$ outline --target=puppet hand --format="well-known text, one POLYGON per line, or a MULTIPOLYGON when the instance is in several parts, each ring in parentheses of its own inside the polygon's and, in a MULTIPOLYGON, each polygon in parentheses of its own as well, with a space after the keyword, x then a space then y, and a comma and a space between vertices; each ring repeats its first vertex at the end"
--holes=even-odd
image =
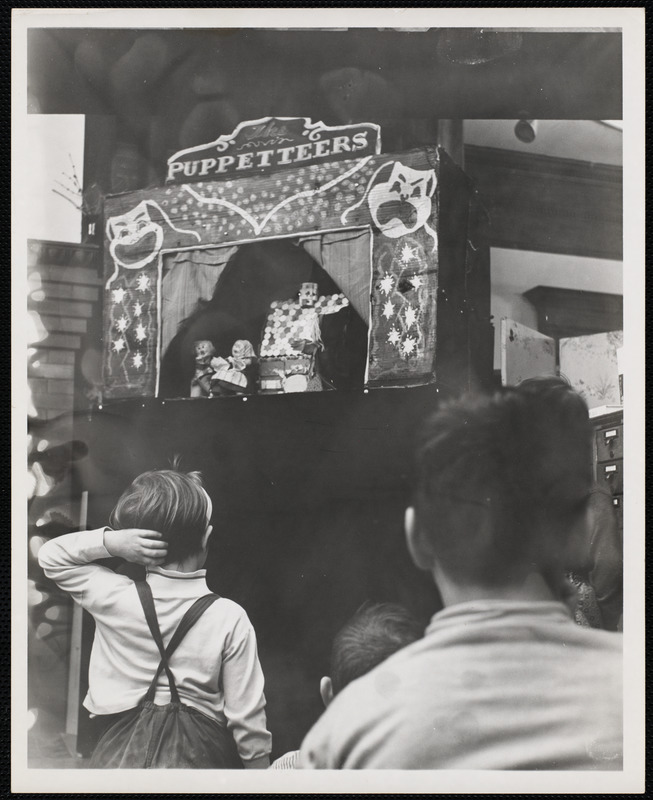
POLYGON ((104 545, 110 555, 120 557, 132 563, 148 566, 160 565, 164 562, 167 555, 167 543, 162 540, 162 534, 156 531, 141 529, 107 530, 104 534, 104 545))
POLYGON ((316 343, 307 339, 304 338, 300 339, 292 339, 290 342, 291 347, 295 350, 308 354, 314 353, 317 347, 316 343))

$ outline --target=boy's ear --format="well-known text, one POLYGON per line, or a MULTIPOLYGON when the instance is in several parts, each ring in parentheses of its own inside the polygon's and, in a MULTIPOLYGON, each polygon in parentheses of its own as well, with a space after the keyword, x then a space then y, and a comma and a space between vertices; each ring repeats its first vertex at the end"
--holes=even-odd
POLYGON ((203 549, 207 549, 209 539, 211 535, 213 530, 213 526, 209 525, 207 528, 202 540, 202 545, 203 549))
POLYGON ((434 564, 434 557, 430 545, 421 531, 417 523, 414 507, 411 506, 406 509, 404 523, 405 532, 408 550, 415 565, 420 569, 428 571, 432 571, 434 564))
POLYGON ((327 708, 333 699, 333 690, 331 678, 327 676, 321 677, 320 686, 320 694, 325 708, 327 708))

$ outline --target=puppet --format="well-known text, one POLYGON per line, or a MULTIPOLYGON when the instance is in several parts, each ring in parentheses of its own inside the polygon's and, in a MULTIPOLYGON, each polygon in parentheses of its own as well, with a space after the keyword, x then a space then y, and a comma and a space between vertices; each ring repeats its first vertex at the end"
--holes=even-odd
POLYGON ((275 301, 271 303, 260 352, 261 356, 261 391, 276 393, 295 391, 322 391, 323 385, 318 370, 317 353, 324 348, 321 336, 320 321, 324 315, 336 313, 350 304, 344 293, 318 297, 317 283, 303 282, 297 300, 275 301))
POLYGON ((191 382, 190 393, 190 397, 209 397, 211 389, 211 379, 215 371, 211 364, 211 360, 215 354, 215 349, 211 341, 205 340, 199 340, 194 343, 195 363, 195 371, 194 376, 191 382))
POLYGON ((238 394, 247 394, 254 381, 253 371, 257 360, 253 346, 248 340, 240 339, 234 343, 231 356, 227 358, 215 357, 211 359, 211 366, 214 372, 210 380, 211 397, 238 394))

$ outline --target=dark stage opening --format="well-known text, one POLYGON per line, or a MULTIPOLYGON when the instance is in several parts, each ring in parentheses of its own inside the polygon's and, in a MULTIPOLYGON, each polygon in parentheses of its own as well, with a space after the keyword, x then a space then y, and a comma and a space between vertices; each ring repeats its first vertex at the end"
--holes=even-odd
MULTIPOLYGON (((194 342, 207 340, 213 343, 216 357, 229 358, 236 340, 249 341, 258 357, 260 353, 272 302, 277 302, 295 306, 302 284, 316 284, 318 300, 344 294, 349 302, 336 313, 324 313, 319 319, 320 346, 315 355, 323 389, 353 389, 363 386, 366 366, 368 327, 345 291, 305 248, 299 239, 277 239, 243 244, 239 246, 181 253, 166 257, 164 268, 162 317, 163 337, 159 395, 166 398, 188 397, 195 368, 194 342), (190 313, 186 316, 183 309, 191 307, 190 313)), ((369 285, 369 257, 365 266, 344 267, 340 258, 340 270, 357 268, 362 274, 358 279, 358 284, 369 285)), ((330 264, 338 257, 337 242, 331 241, 330 264)), ((247 393, 257 393, 258 383, 256 378, 248 383, 247 393)), ((356 233, 356 239, 370 241, 367 234, 356 233)))

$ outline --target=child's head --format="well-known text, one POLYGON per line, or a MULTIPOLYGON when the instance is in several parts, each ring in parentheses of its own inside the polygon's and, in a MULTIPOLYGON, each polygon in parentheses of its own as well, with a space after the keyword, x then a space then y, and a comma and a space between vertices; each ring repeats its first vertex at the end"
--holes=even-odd
POLYGON ((423 628, 406 609, 399 605, 387 603, 365 603, 337 633, 332 644, 330 664, 330 677, 322 679, 321 694, 325 705, 349 683, 367 673, 394 653, 422 637, 423 628))
POLYGON ((110 523, 113 528, 141 528, 159 531, 168 545, 166 563, 180 563, 190 556, 198 554, 205 548, 212 508, 211 501, 202 484, 200 473, 196 472, 184 473, 174 470, 148 471, 137 477, 121 496, 110 517, 110 523))
POLYGON ((577 523, 583 521, 591 483, 591 428, 586 404, 563 379, 550 378, 528 381, 488 396, 468 397, 442 406, 425 426, 417 457, 417 486, 414 518, 407 514, 407 530, 412 555, 418 565, 431 570, 435 565, 459 585, 504 586, 517 582, 533 572, 548 573, 557 569, 577 523))

